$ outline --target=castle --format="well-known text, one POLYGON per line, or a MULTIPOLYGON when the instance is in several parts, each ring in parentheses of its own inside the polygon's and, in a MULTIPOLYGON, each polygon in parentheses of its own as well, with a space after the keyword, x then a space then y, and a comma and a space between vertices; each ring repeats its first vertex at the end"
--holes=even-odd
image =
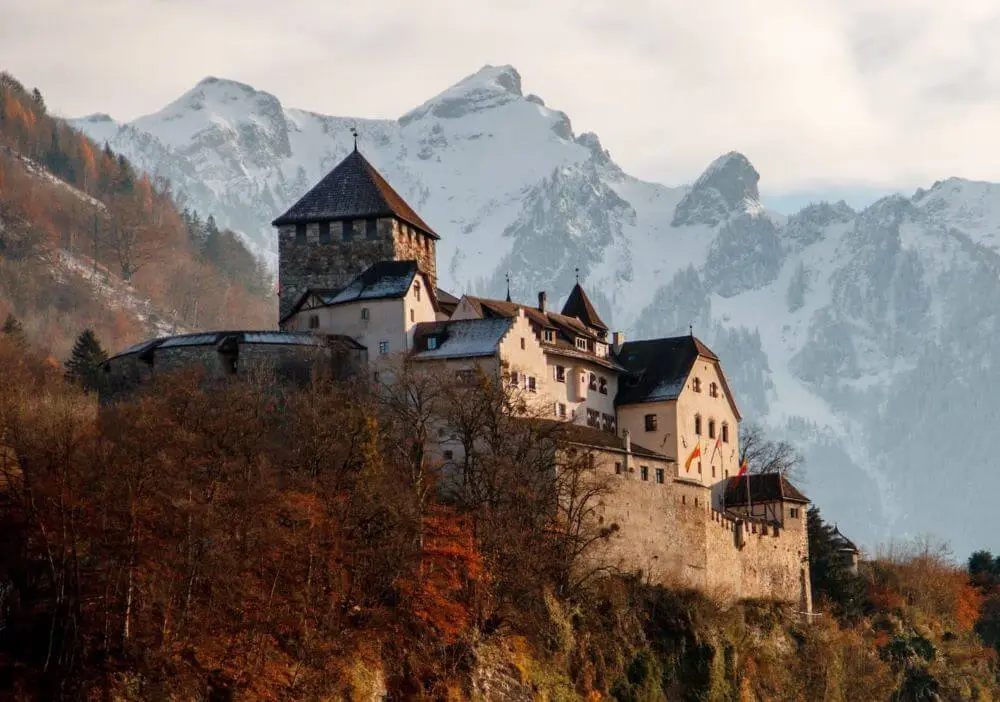
MULTIPOLYGON (((622 570, 640 570, 649 580, 696 588, 727 598, 775 598, 811 612, 806 521, 807 498, 781 475, 740 475, 738 442, 741 416, 718 357, 693 335, 631 342, 607 327, 578 281, 559 310, 550 309, 546 292, 539 292, 536 305, 447 293, 437 286, 436 234, 356 149, 276 221, 279 249, 279 331, 197 333, 148 341, 123 351, 107 363, 109 387, 127 389, 159 370, 198 364, 219 375, 240 374, 255 361, 268 361, 278 375, 307 372, 317 353, 343 372, 370 373, 375 380, 388 359, 399 358, 459 376, 482 371, 524 394, 551 420, 572 424, 571 441, 593 455, 593 470, 605 472, 614 488, 602 502, 602 519, 619 527, 607 540, 599 557, 622 570)), ((443 443, 441 459, 446 463, 461 449, 443 443)))

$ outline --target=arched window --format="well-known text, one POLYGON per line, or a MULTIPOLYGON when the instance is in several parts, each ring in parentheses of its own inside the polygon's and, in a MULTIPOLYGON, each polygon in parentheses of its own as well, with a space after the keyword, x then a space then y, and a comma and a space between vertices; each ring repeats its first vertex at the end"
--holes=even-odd
POLYGON ((692 391, 701 393, 701 382, 699 377, 695 377, 692 382, 692 391))
POLYGON ((716 424, 714 419, 710 419, 708 423, 708 434, 710 438, 714 439, 716 435, 716 424))
POLYGON ((695 421, 694 428, 695 434, 700 436, 702 433, 702 419, 700 415, 695 415, 695 421))
POLYGON ((724 443, 729 443, 729 427, 727 423, 723 423, 721 429, 721 438, 724 443))

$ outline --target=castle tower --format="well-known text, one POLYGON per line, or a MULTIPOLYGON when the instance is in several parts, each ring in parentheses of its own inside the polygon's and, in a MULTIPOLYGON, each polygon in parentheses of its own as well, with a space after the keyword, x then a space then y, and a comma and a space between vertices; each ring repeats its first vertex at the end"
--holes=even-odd
POLYGON ((360 153, 356 147, 349 155, 287 211, 271 223, 278 229, 279 251, 279 318, 283 318, 307 289, 339 290, 377 261, 415 260, 432 284, 436 286, 436 241, 440 238, 413 210, 360 153))

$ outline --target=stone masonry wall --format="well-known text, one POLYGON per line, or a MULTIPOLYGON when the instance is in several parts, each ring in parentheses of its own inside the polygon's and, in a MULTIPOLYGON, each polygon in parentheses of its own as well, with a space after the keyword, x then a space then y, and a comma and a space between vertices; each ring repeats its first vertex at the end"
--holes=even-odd
POLYGON ((394 251, 394 218, 381 218, 377 224, 377 239, 368 239, 365 232, 365 220, 354 220, 353 234, 348 240, 343 239, 343 222, 330 222, 330 243, 319 243, 319 222, 311 222, 306 225, 306 243, 296 243, 296 225, 281 226, 278 230, 279 256, 279 316, 283 317, 308 288, 341 288, 377 261, 398 259, 394 251))
POLYGON ((419 232, 404 222, 393 220, 392 227, 396 260, 416 260, 420 270, 424 272, 430 280, 431 285, 436 286, 437 281, 436 268, 436 240, 419 232))

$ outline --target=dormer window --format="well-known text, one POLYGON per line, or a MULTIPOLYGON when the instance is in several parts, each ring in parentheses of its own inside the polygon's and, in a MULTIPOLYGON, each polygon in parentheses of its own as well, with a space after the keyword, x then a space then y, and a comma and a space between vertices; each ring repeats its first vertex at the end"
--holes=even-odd
POLYGON ((544 341, 547 343, 555 343, 555 331, 547 328, 544 332, 544 341))
POLYGON ((582 337, 577 337, 575 342, 576 348, 585 351, 587 348, 587 340, 582 337))
POLYGON ((427 350, 435 350, 438 346, 438 339, 435 337, 427 337, 427 350))
POLYGON ((701 382, 699 377, 695 377, 692 382, 692 391, 700 393, 701 391, 701 382))

